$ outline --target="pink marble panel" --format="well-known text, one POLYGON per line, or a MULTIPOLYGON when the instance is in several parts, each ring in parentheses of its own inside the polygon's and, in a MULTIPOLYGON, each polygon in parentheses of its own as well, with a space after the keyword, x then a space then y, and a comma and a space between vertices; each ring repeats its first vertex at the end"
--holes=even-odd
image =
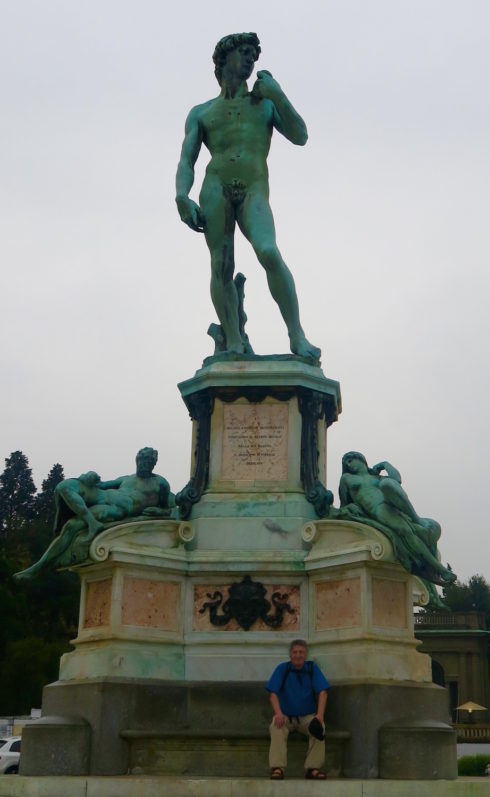
MULTIPOLYGON (((285 601, 293 611, 284 611, 281 625, 276 628, 269 625, 260 617, 248 630, 255 631, 273 631, 285 632, 298 631, 300 626, 300 589, 299 585, 275 584, 266 586, 266 598, 271 607, 264 612, 267 617, 276 617, 276 609, 272 601, 272 595, 277 592, 282 596, 287 595, 285 601)), ((223 615, 223 605, 228 598, 228 591, 231 584, 219 584, 215 585, 194 585, 194 602, 193 631, 217 631, 232 632, 244 630, 234 617, 225 625, 219 626, 213 624, 210 619, 209 608, 201 613, 205 603, 213 602, 213 594, 219 591, 223 596, 221 605, 217 607, 218 617, 223 615)))
POLYGON ((360 577, 322 582, 316 584, 316 630, 319 631, 336 628, 361 626, 361 594, 360 577))
POLYGON ((154 628, 169 631, 177 631, 179 627, 180 603, 181 587, 179 583, 125 576, 123 585, 122 606, 122 623, 126 625, 154 628))
POLYGON ((387 627, 403 629, 407 627, 407 616, 406 583, 387 579, 372 578, 372 605, 373 625, 380 627, 387 627))
POLYGON ((100 627, 109 625, 110 620, 111 592, 112 579, 106 579, 98 581, 87 582, 86 587, 85 615, 84 622, 84 628, 100 627))

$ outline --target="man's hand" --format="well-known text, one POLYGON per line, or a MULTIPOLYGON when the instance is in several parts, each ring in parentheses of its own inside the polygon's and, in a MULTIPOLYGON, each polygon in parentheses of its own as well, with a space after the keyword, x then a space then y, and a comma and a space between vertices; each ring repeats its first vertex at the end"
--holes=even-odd
POLYGON ((181 220, 193 230, 199 232, 204 232, 205 221, 201 210, 197 204, 187 196, 177 196, 176 201, 181 220))
POLYGON ((270 72, 266 70, 261 70, 257 72, 257 79, 252 90, 252 95, 256 97, 270 99, 272 100, 277 99, 278 96, 283 94, 280 84, 275 80, 270 72))
POLYGON ((284 726, 286 722, 286 718, 281 712, 274 715, 273 722, 275 726, 275 727, 280 728, 284 726))

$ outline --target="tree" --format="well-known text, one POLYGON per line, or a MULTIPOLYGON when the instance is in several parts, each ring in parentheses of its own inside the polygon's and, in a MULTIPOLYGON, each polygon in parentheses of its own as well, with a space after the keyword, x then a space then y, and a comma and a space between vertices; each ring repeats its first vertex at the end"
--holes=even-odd
POLYGON ((453 584, 445 586, 443 592, 443 601, 450 610, 455 611, 477 611, 483 613, 485 616, 487 628, 490 628, 490 585, 483 576, 477 574, 470 577, 467 582, 463 582, 457 581, 453 584))
POLYGON ((24 541, 29 548, 30 562, 38 560, 52 540, 55 515, 55 503, 54 498, 56 486, 64 479, 64 473, 61 465, 57 462, 51 469, 47 477, 42 483, 42 490, 35 496, 34 507, 34 520, 30 522, 24 534, 24 541))
POLYGON ((27 457, 17 450, 6 461, 5 469, 0 479, 0 714, 15 714, 28 712, 31 707, 40 705, 42 686, 57 677, 60 654, 70 649, 69 641, 76 633, 78 615, 79 587, 77 575, 70 573, 46 572, 31 582, 18 582, 13 577, 14 573, 28 566, 40 556, 51 540, 53 532, 54 510, 54 493, 56 486, 63 478, 63 468, 57 463, 52 467, 37 497, 27 457))
POLYGON ((41 520, 52 529, 54 524, 55 510, 54 496, 56 487, 64 478, 64 473, 63 468, 59 463, 55 463, 52 467, 47 477, 42 483, 41 491, 36 495, 34 508, 36 517, 41 520))
POLYGON ((32 472, 26 456, 20 451, 14 451, 5 461, 5 470, 0 476, 0 536, 7 543, 13 540, 23 527, 34 517, 34 497, 36 490, 32 477, 32 472))

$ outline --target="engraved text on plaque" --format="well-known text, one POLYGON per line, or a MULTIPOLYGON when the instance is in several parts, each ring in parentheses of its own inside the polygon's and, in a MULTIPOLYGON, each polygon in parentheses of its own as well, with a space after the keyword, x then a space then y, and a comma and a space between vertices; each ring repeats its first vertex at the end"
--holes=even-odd
POLYGON ((283 481, 287 480, 288 404, 248 404, 246 405, 224 405, 222 464, 221 478, 225 480, 236 480, 283 481))

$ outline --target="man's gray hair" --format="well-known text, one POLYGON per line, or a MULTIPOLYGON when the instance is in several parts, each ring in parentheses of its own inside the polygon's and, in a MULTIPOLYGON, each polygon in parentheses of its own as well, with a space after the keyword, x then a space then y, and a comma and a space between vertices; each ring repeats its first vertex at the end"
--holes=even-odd
POLYGON ((295 646, 300 646, 307 650, 308 650, 308 644, 306 640, 301 638, 298 638, 291 641, 289 647, 289 652, 291 652, 292 648, 295 646))

